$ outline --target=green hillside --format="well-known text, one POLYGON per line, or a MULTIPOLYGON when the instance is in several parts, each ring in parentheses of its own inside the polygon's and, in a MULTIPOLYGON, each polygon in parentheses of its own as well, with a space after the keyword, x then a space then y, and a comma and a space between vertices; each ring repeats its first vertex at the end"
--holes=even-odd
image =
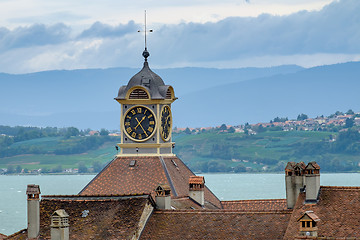
MULTIPOLYGON (((174 139, 176 142, 175 153, 193 170, 199 172, 226 172, 233 171, 237 172, 252 171, 282 171, 288 161, 317 161, 323 170, 332 172, 343 171, 359 171, 360 155, 356 152, 351 152, 339 150, 339 142, 330 143, 329 139, 338 137, 338 133, 331 132, 299 131, 269 131, 250 136, 243 133, 231 133, 219 132, 213 131, 191 135, 183 133, 175 134, 174 139)), ((349 146, 353 147, 354 142, 350 141, 349 146)))
MULTIPOLYGON (((104 165, 108 162, 111 161, 116 154, 115 146, 117 141, 114 138, 113 141, 109 141, 105 143, 98 148, 93 150, 89 150, 83 153, 77 154, 22 154, 14 156, 0 158, 0 168, 6 168, 10 165, 19 165, 23 168, 26 168, 30 170, 34 169, 45 168, 50 170, 54 168, 59 165, 61 165, 63 169, 70 168, 78 168, 79 163, 82 162, 88 167, 92 166, 94 162, 98 162, 104 165)), ((57 138, 45 137, 46 138, 36 139, 15 143, 18 145, 25 144, 29 146, 40 146, 47 149, 52 150, 57 150, 56 146, 58 143, 57 138)))
MULTIPOLYGON (((243 133, 232 133, 216 128, 206 131, 191 132, 187 131, 173 133, 173 140, 176 144, 174 151, 194 172, 273 172, 282 171, 288 161, 304 162, 315 161, 319 163, 323 171, 332 172, 353 172, 360 171, 360 134, 357 129, 340 132, 308 131, 266 131, 251 135, 243 133)), ((24 169, 31 170, 40 168, 47 172, 59 172, 71 168, 78 168, 80 172, 92 171, 97 172, 116 155, 115 145, 120 141, 118 137, 113 137, 105 135, 93 136, 83 135, 78 131, 74 137, 70 133, 75 129, 69 128, 62 131, 57 130, 56 134, 45 134, 45 129, 20 129, 13 137, 7 136, 0 136, 0 169, 10 169, 14 172, 24 169), (29 131, 41 133, 29 135, 29 131)), ((14 129, 8 128, 8 132, 14 129)))

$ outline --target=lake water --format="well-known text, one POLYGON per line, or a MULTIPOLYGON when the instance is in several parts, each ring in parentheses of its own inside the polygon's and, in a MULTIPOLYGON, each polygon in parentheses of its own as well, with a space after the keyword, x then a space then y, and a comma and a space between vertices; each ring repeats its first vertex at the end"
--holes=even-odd
MULTIPOLYGON (((0 233, 9 235, 22 229, 26 228, 27 220, 26 213, 26 190, 27 184, 36 184, 40 185, 41 195, 62 194, 77 194, 95 175, 42 175, 20 176, 8 176, 0 175, 0 233)), ((285 198, 285 189, 284 174, 201 174, 205 177, 206 185, 222 200, 259 199, 285 198)), ((360 173, 334 174, 321 173, 321 185, 334 186, 360 186, 360 173)))

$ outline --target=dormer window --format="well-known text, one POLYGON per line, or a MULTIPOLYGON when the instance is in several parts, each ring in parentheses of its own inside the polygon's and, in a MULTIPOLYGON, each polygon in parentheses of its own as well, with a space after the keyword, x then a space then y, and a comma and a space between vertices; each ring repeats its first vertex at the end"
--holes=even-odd
POLYGON ((172 99, 172 94, 170 89, 168 89, 166 93, 166 99, 172 99))
POLYGON ((155 190, 156 196, 170 196, 171 192, 170 186, 166 184, 159 184, 156 188, 155 190))
POLYGON ((317 230, 318 232, 317 224, 320 220, 318 216, 312 211, 306 211, 299 219, 298 217, 299 227, 299 232, 301 236, 317 236, 317 230))
POLYGON ((130 92, 129 99, 149 99, 149 97, 146 91, 142 89, 141 89, 137 88, 139 89, 134 89, 131 93, 130 92))

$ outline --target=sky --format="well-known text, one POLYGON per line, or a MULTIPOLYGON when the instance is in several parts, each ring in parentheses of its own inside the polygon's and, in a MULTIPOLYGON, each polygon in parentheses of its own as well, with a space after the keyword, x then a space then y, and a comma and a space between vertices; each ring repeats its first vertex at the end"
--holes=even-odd
POLYGON ((140 68, 143 60, 141 54, 144 48, 144 35, 137 30, 144 30, 144 10, 147 10, 147 28, 154 30, 146 36, 150 54, 149 61, 152 68, 187 67, 191 66, 200 67, 229 68, 250 67, 267 67, 288 64, 296 64, 304 67, 308 67, 360 60, 360 0, 354 0, 190 0, 134 0, 130 1, 118 0, 105 0, 101 1, 87 0, 0 0, 0 72, 17 74, 59 69, 77 69, 123 67, 140 68))

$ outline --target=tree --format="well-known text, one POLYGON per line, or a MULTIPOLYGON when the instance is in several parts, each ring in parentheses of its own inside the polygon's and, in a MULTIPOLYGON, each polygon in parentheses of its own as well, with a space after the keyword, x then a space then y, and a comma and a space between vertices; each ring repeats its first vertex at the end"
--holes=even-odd
POLYGON ((73 127, 69 127, 69 129, 68 127, 65 134, 65 138, 69 138, 73 136, 77 136, 81 133, 80 132, 77 128, 73 127))
POLYGON ((229 133, 234 133, 235 131, 234 127, 230 127, 228 130, 229 133))
POLYGON ((60 173, 64 170, 63 169, 61 165, 58 165, 50 171, 54 172, 52 173, 60 173))
POLYGON ((79 162, 78 167, 78 172, 81 173, 87 173, 88 172, 88 168, 86 166, 84 162, 79 162))
POLYGON ((283 122, 288 121, 288 120, 287 116, 286 118, 275 117, 277 118, 274 118, 273 122, 283 122))
POLYGON ((222 124, 219 129, 220 130, 224 130, 222 131, 227 130, 227 126, 224 124, 222 124))
POLYGON ((354 126, 354 118, 347 118, 345 122, 345 128, 350 128, 354 126))
POLYGON ((246 172, 246 167, 244 165, 240 164, 238 165, 234 168, 234 171, 235 173, 246 172))
POLYGON ((8 165, 7 170, 6 174, 7 172, 7 174, 11 174, 15 172, 15 169, 13 165, 8 165))
POLYGON ((94 161, 92 165, 93 167, 93 171, 96 173, 100 172, 102 169, 103 168, 100 162, 98 161, 94 161))
POLYGON ((109 135, 109 131, 103 128, 100 130, 100 136, 108 136, 109 135))
POLYGON ((187 127, 185 130, 186 135, 187 134, 191 134, 191 132, 189 128, 187 127))
POLYGON ((17 173, 21 173, 22 169, 23 168, 19 165, 17 165, 15 169, 16 174, 17 173))
POLYGON ((350 109, 345 113, 348 115, 354 115, 355 114, 353 110, 351 109, 350 109))
POLYGON ((306 114, 302 113, 303 114, 299 114, 297 117, 297 121, 300 121, 308 119, 308 116, 306 114))

